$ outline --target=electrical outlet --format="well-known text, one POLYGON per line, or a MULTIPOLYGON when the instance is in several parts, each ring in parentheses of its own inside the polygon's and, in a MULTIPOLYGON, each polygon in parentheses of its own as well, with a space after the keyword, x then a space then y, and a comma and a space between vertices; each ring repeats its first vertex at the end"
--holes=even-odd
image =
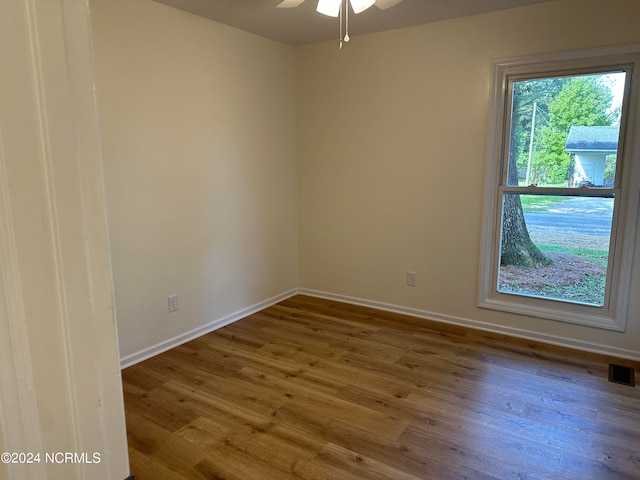
POLYGON ((168 297, 168 308, 169 314, 178 310, 178 296, 177 294, 173 294, 168 297))
POLYGON ((416 286, 416 272, 407 271, 407 285, 410 286, 416 286))

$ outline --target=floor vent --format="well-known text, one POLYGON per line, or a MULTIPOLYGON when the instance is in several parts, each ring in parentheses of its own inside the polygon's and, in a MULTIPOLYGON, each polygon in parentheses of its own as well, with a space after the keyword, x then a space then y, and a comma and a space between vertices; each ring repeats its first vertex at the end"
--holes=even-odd
POLYGON ((612 364, 609 364, 609 381, 612 382, 635 387, 634 369, 630 367, 612 364))

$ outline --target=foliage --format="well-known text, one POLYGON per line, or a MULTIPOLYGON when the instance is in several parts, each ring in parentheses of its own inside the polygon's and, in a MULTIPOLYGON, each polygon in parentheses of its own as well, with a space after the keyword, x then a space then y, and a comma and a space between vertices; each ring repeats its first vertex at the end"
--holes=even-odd
POLYGON ((571 126, 608 126, 612 124, 612 120, 608 112, 613 98, 609 89, 599 81, 598 76, 572 77, 562 88, 557 97, 549 103, 549 122, 542 129, 539 142, 536 146, 534 165, 538 181, 555 183, 567 180, 570 158, 569 154, 564 149, 571 126))
POLYGON ((533 150, 531 157, 531 174, 530 183, 543 184, 562 183, 566 185, 570 156, 564 149, 571 126, 610 126, 617 113, 610 110, 613 97, 604 77, 600 75, 572 77, 559 77, 515 82, 513 98, 511 144, 511 156, 522 173, 526 168, 529 160, 529 153, 534 107, 536 108, 533 150))
POLYGON ((516 162, 518 168, 525 169, 527 165, 534 107, 540 122, 548 118, 548 105, 558 94, 568 79, 563 77, 535 80, 527 80, 514 83, 513 92, 511 135, 511 147, 510 158, 516 162))
POLYGON ((604 179, 607 180, 613 180, 615 175, 616 159, 618 157, 614 154, 612 155, 608 155, 605 160, 605 164, 604 179))

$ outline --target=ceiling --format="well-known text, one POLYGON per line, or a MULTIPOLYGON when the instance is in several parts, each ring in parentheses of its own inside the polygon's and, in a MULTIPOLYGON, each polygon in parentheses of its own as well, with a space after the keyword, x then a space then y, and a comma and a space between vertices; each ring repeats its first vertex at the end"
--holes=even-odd
MULTIPOLYGON (((162 3, 286 44, 297 46, 333 40, 337 40, 339 33, 339 23, 338 19, 322 15, 314 11, 318 0, 307 0, 300 6, 293 8, 275 8, 281 0, 155 0, 162 3)), ((350 24, 349 31, 351 38, 360 34, 370 33, 499 10, 546 2, 554 0, 403 0, 400 4, 385 10, 372 7, 357 15, 350 15, 350 24)))

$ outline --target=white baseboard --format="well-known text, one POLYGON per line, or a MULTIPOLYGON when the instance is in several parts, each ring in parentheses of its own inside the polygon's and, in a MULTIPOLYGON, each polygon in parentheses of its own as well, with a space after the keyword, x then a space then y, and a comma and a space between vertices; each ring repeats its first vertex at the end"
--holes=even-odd
POLYGON ((121 358, 120 365, 122 369, 128 367, 239 320, 284 300, 299 294, 373 308, 380 310, 407 315, 428 320, 481 330, 568 348, 637 361, 640 361, 640 351, 631 350, 577 340, 569 338, 509 327, 407 307, 305 288, 296 288, 250 306, 185 333, 121 358))
POLYGON ((640 361, 640 351, 637 351, 582 341, 574 339, 504 326, 422 310, 374 301, 327 292, 301 288, 297 293, 304 295, 374 308, 385 311, 413 316, 414 317, 486 331, 563 347, 637 361, 640 361))
POLYGON ((212 321, 202 326, 157 344, 121 358, 120 363, 121 370, 126 368, 199 337, 223 327, 257 312, 295 295, 298 293, 298 289, 293 289, 257 303, 221 318, 212 321))

